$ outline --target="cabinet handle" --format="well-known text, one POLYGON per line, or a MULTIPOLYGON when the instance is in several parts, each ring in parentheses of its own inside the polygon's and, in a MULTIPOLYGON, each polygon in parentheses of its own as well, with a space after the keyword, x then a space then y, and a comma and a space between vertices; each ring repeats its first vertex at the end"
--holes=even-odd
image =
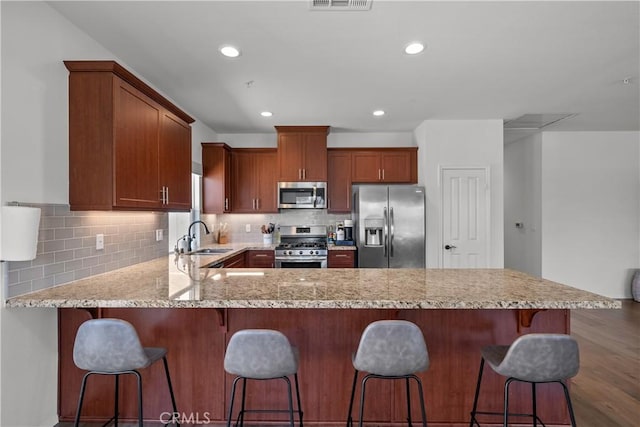
POLYGON ((384 182, 385 178, 385 171, 386 170, 382 169, 382 179, 384 182))
POLYGON ((252 199, 252 209, 254 210, 256 209, 255 205, 256 207, 255 199, 252 199))
POLYGON ((335 258, 341 257, 345 257, 345 258, 349 256, 345 254, 337 254, 333 256, 337 257, 335 258))
POLYGON ((259 210, 259 200, 261 199, 257 198, 256 201, 256 210, 259 210))
POLYGON ((302 179, 302 174, 301 169, 298 169, 298 179, 302 179))
POLYGON ((166 190, 166 202, 164 203, 169 204, 169 188, 167 185, 166 190))
POLYGON ((306 169, 302 169, 302 179, 306 179, 306 169))
POLYGON ((255 254, 254 257, 268 257, 268 255, 266 254, 255 254))
POLYGON ((225 198, 224 207, 225 210, 228 210, 229 209, 229 205, 228 198, 225 198))
POLYGON ((378 169, 378 179, 381 180, 381 171, 382 170, 378 169))

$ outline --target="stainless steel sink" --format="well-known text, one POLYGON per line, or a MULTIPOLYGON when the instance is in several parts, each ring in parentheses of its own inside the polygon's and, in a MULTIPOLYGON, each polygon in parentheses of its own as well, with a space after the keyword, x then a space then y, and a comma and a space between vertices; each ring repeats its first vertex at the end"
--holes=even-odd
POLYGON ((229 248, 203 248, 192 252, 187 253, 190 255, 204 255, 219 254, 223 254, 233 250, 229 248))

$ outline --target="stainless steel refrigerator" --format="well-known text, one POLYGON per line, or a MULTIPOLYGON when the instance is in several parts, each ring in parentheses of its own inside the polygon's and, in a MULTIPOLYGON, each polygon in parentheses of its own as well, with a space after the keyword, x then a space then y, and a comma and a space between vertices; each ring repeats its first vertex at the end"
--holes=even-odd
POLYGON ((354 185, 352 190, 353 202, 352 218, 354 222, 359 268, 425 268, 425 192, 423 187, 412 185, 354 185))

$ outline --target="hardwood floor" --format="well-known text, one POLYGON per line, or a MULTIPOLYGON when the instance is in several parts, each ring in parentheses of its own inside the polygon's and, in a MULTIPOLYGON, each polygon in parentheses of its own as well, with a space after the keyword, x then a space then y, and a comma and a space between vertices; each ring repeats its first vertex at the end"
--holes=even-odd
MULTIPOLYGON (((579 342, 581 361, 580 373, 572 380, 571 394, 578 427, 640 427, 640 303, 624 299, 621 310, 572 310, 571 315, 571 333, 579 342)), ((90 423, 81 423, 81 427, 96 427, 102 424, 90 423)), ((70 427, 73 423, 59 423, 54 427, 70 427)), ((133 426, 134 424, 127 423, 120 426, 133 426)))
POLYGON ((571 310, 571 333, 579 342, 581 365, 579 373, 572 381, 571 395, 579 427, 635 427, 640 425, 640 304, 631 300, 624 300, 622 310, 571 310))

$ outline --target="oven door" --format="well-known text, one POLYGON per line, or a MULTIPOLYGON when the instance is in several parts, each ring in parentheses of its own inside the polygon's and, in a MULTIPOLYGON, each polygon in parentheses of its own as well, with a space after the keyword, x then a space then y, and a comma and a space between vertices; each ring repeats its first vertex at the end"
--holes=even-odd
POLYGON ((306 257, 308 258, 275 258, 275 268, 327 268, 327 258, 312 258, 306 257))

